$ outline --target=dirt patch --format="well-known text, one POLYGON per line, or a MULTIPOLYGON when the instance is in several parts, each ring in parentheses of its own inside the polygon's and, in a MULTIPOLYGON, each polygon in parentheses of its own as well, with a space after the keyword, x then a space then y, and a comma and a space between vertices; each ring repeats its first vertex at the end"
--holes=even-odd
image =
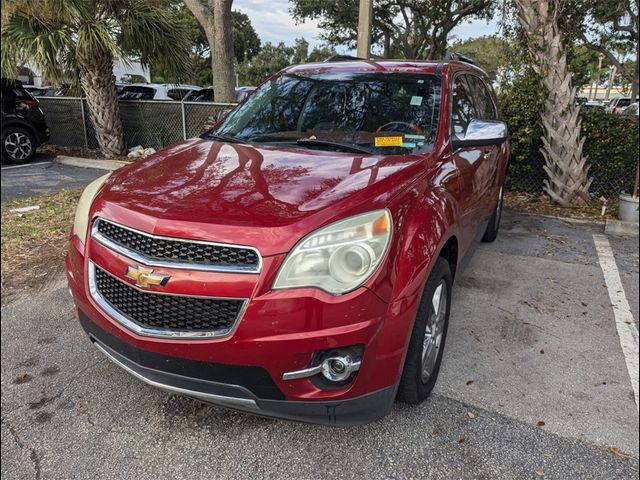
POLYGON ((1 210, 2 225, 1 268, 2 303, 6 304, 16 294, 39 290, 63 270, 64 257, 68 244, 68 238, 72 225, 76 205, 81 193, 82 189, 73 189, 53 194, 10 201, 2 205, 1 210), (38 205, 40 209, 23 212, 12 212, 13 209, 38 205))
POLYGON ((617 212, 618 208, 617 199, 593 199, 589 205, 570 207, 562 207, 551 202, 548 196, 543 193, 525 193, 507 192, 505 195, 504 204, 505 208, 518 211, 529 213, 552 216, 602 221, 609 219, 617 218, 617 212), (603 206, 606 207, 604 216, 602 214, 603 206))

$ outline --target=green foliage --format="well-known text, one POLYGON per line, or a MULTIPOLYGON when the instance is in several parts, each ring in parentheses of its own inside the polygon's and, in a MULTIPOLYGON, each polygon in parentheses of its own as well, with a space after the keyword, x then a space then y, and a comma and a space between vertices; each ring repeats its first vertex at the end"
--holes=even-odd
POLYGON ((485 36, 455 42, 451 45, 450 49, 455 52, 469 57, 475 60, 479 65, 487 74, 492 81, 496 80, 499 74, 508 64, 508 46, 506 40, 495 35, 485 36))
POLYGON ((261 41, 248 16, 244 13, 237 11, 232 11, 231 17, 232 19, 233 44, 234 48, 234 57, 238 63, 251 59, 260 51, 261 45, 261 41))
MULTIPOLYGON (((492 18, 496 2, 489 0, 451 0, 444 2, 440 0, 376 0, 373 4, 373 11, 371 33, 374 50, 385 50, 385 39, 388 39, 387 50, 382 54, 387 57, 417 59, 422 58, 441 58, 445 52, 449 33, 458 25, 472 18, 492 18)), ((291 0, 291 13, 297 21, 316 20, 320 29, 320 38, 331 45, 342 45, 352 48, 356 47, 359 0, 291 0)))
POLYGON ((280 70, 291 64, 294 51, 293 47, 286 46, 283 41, 276 45, 267 42, 262 48, 260 52, 249 61, 239 65, 237 70, 240 85, 258 85, 275 73, 280 70))
POLYGON ((591 188, 592 193, 609 197, 614 196, 623 191, 632 192, 638 160, 639 125, 637 117, 631 117, 613 114, 608 114, 600 110, 583 112, 582 132, 586 139, 584 149, 584 153, 588 158, 591 165, 590 174, 594 178, 591 188))
POLYGON ((541 86, 540 78, 529 68, 524 74, 515 78, 512 83, 501 90, 499 96, 499 102, 504 120, 508 126, 510 136, 511 158, 507 180, 507 188, 512 191, 539 192, 542 188, 542 180, 546 177, 542 168, 544 161, 541 153, 543 129, 540 118, 540 112, 543 107, 546 95, 541 86))
MULTIPOLYGON (((169 0, 169 7, 170 13, 183 24, 187 32, 189 41, 192 46, 189 56, 189 68, 188 79, 189 83, 201 85, 212 85, 212 74, 211 55, 208 41, 204 30, 188 8, 183 4, 182 0, 169 0)), ((260 51, 261 42, 249 18, 245 13, 238 11, 232 11, 231 16, 234 53, 234 58, 237 63, 248 61, 260 51)), ((173 83, 179 80, 159 64, 154 64, 151 69, 153 83, 173 83)))
MULTIPOLYGON (((540 85, 540 79, 530 70, 513 80, 512 84, 502 89, 499 98, 503 117, 509 128, 511 148, 511 161, 507 178, 507 188, 513 191, 538 192, 542 190, 542 182, 547 177, 543 169, 544 161, 541 151, 543 130, 540 120, 540 113, 544 104, 545 94, 540 85)), ((633 186, 638 158, 638 148, 639 132, 637 118, 605 113, 601 110, 584 110, 582 114, 582 133, 585 138, 584 153, 588 158, 590 168, 589 175, 594 178, 590 191, 592 195, 614 197, 624 190, 629 191, 633 186)))
POLYGON ((190 47, 183 24, 166 9, 162 1, 148 2, 141 0, 96 0, 89 2, 78 0, 41 0, 37 2, 26 0, 4 0, 2 7, 2 74, 10 76, 21 59, 28 59, 34 62, 47 78, 54 81, 72 81, 76 76, 78 56, 98 58, 106 52, 114 57, 136 58, 144 65, 159 64, 174 76, 181 77, 186 74, 186 57, 190 47))
POLYGON ((314 48, 310 53, 308 50, 309 44, 304 38, 300 38, 295 40, 294 46, 288 46, 281 42, 276 45, 268 42, 262 48, 259 53, 250 60, 240 64, 237 69, 240 85, 258 85, 271 76, 289 65, 313 62, 320 62, 337 53, 332 47, 322 46, 314 48))

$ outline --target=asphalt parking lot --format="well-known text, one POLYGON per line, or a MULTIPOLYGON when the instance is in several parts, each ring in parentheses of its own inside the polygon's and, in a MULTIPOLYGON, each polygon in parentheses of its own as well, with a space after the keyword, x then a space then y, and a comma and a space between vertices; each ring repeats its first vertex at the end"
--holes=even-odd
POLYGON ((626 297, 635 323, 638 319, 638 239, 607 237, 623 288, 611 290, 597 245, 602 226, 505 212, 501 234, 494 244, 480 246, 465 272, 457 279, 445 359, 435 394, 418 408, 397 403, 389 417, 368 426, 340 429, 258 418, 214 407, 148 387, 108 362, 88 341, 71 314, 71 303, 63 279, 29 298, 19 299, 2 308, 2 479, 47 478, 348 478, 609 479, 638 478, 638 409, 619 330, 638 328, 622 321, 611 295, 626 297))
POLYGON ((83 187, 96 178, 106 173, 104 170, 69 166, 53 162, 53 158, 42 154, 37 154, 33 161, 27 164, 19 165, 2 164, 1 171, 2 184, 1 193, 1 203, 16 198, 22 198, 58 192, 63 189, 83 187))

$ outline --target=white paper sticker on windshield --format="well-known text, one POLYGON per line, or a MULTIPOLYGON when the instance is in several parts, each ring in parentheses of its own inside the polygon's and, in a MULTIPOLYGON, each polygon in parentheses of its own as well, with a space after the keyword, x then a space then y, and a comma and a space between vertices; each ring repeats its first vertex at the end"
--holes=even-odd
POLYGON ((420 106, 422 103, 423 96, 412 96, 410 101, 410 105, 415 106, 420 106))

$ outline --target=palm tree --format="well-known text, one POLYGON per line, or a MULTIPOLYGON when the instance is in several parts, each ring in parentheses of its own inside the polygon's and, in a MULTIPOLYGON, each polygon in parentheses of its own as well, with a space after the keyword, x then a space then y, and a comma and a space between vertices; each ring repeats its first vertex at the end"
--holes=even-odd
POLYGON ((560 8, 560 0, 516 0, 521 25, 528 40, 527 44, 535 61, 533 67, 542 77, 547 96, 541 116, 544 132, 542 153, 545 160, 544 169, 548 176, 544 183, 544 190, 554 202, 562 206, 569 206, 577 202, 590 202, 589 189, 592 179, 588 177, 587 159, 583 154, 584 139, 581 135, 581 123, 578 107, 575 100, 576 90, 572 85, 571 76, 567 63, 567 58, 558 26, 558 17, 561 13, 560 8))
POLYGON ((189 37, 183 24, 173 16, 161 0, 4 0, 2 4, 2 76, 9 76, 17 65, 15 58, 30 58, 48 79, 57 80, 79 76, 101 151, 104 156, 111 157, 125 153, 122 123, 120 119, 113 67, 114 59, 136 57, 145 66, 155 63, 178 77, 185 76, 190 53, 189 37))

